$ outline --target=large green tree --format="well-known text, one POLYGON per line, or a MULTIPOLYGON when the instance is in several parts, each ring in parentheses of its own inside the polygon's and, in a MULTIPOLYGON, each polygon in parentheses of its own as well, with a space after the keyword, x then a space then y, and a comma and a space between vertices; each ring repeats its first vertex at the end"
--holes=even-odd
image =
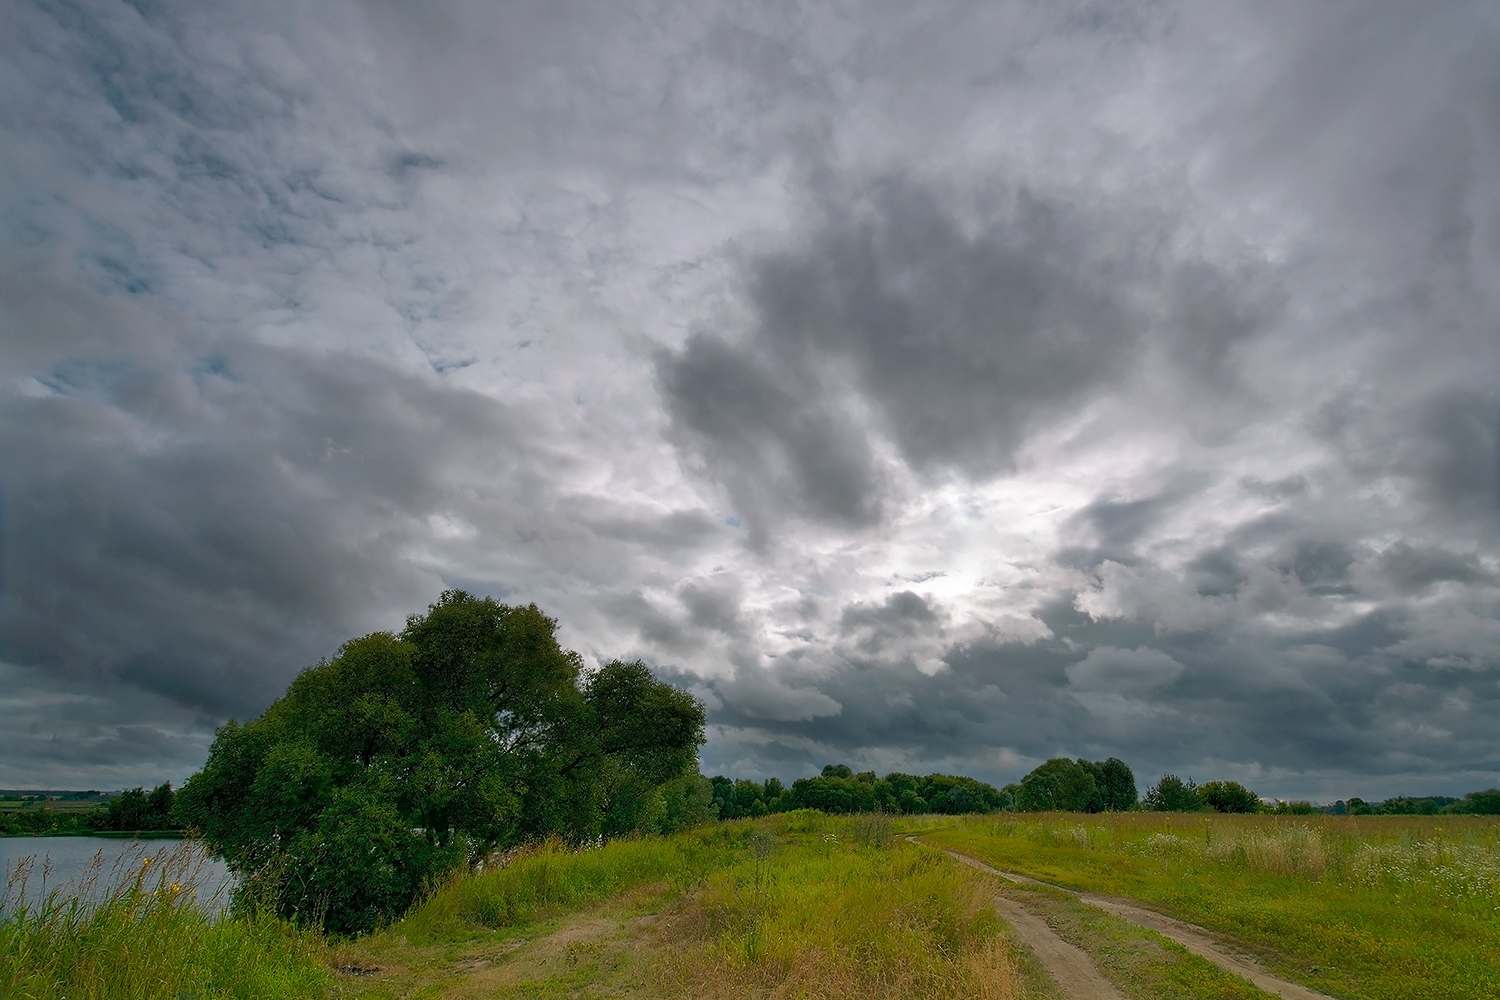
POLYGON ((644 664, 613 662, 585 676, 580 657, 557 644, 555 623, 535 606, 513 607, 450 590, 423 615, 410 617, 402 634, 376 633, 346 643, 333 659, 304 671, 262 716, 242 725, 232 720, 219 730, 205 765, 177 794, 177 814, 206 838, 240 877, 244 895, 285 915, 319 920, 334 933, 363 932, 400 914, 428 885, 453 867, 500 847, 553 834, 579 841, 600 835, 681 825, 708 816, 712 791, 697 773, 696 754, 704 739, 703 708, 688 693, 654 679, 644 664))
POLYGON ((1021 811, 1087 811, 1096 800, 1097 788, 1092 769, 1070 758, 1060 757, 1044 762, 1023 778, 1015 807, 1021 811))
POLYGON ((1262 803, 1258 795, 1238 782, 1217 780, 1207 782, 1197 787, 1196 792, 1199 802, 1217 812, 1224 813, 1255 813, 1261 811, 1262 803))

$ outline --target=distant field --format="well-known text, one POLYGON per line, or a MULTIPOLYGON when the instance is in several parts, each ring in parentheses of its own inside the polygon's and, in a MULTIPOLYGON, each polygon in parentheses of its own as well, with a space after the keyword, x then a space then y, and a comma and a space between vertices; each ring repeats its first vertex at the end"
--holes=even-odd
POLYGON ((50 812, 66 813, 90 812, 105 804, 107 800, 102 798, 87 800, 54 800, 25 802, 0 800, 0 813, 33 812, 44 808, 50 812))
POLYGON ((1154 908, 1224 934, 1260 955, 1266 967, 1338 997, 1401 1000, 1500 997, 1500 820, 1488 817, 1394 817, 1250 816, 1132 813, 1115 815, 1041 814, 926 819, 924 842, 976 856, 999 868, 1069 888, 1133 898, 1154 908))

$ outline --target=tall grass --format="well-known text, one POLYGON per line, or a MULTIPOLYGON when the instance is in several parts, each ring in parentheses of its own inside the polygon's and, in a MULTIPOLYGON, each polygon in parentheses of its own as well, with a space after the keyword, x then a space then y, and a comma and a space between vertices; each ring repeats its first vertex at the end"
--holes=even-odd
POLYGON ((611 841, 581 852, 554 840, 497 856, 476 872, 458 871, 430 897, 391 928, 391 932, 415 943, 440 939, 460 940, 500 928, 524 925, 563 911, 606 900, 637 887, 658 884, 681 890, 700 883, 710 872, 730 864, 746 852, 747 833, 718 825, 700 828, 671 837, 611 841))
POLYGON ((818 817, 778 823, 772 818, 754 823, 751 857, 716 875, 671 914, 662 931, 670 946, 662 970, 675 995, 714 998, 762 996, 873 1000, 962 997, 1009 1000, 1019 991, 1020 978, 992 906, 993 890, 980 879, 935 852, 890 839, 889 824, 866 817, 847 820, 818 817))
POLYGON ((201 849, 189 842, 150 853, 148 847, 106 872, 102 851, 78 881, 28 900, 28 882, 37 876, 35 858, 25 858, 8 872, 0 919, 0 997, 33 1000, 209 1000, 287 1000, 328 996, 333 980, 322 960, 322 939, 271 917, 207 914, 198 901, 205 857, 201 849))

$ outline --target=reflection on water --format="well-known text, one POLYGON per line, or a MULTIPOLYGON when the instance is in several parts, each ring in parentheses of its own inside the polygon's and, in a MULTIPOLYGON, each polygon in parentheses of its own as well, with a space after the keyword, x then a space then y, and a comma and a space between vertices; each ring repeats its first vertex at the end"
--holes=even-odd
POLYGON ((140 841, 89 837, 0 837, 0 856, 5 876, 3 911, 8 912, 23 900, 31 906, 55 890, 61 898, 80 897, 89 902, 103 898, 112 890, 141 876, 146 887, 161 886, 194 892, 199 905, 208 912, 219 912, 228 905, 233 879, 221 859, 209 857, 196 842, 168 839, 140 841))

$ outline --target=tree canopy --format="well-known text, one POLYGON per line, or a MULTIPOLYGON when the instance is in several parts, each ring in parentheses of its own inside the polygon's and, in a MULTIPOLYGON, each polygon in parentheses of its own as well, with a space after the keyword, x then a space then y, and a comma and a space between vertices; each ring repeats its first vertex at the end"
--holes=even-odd
POLYGON ((503 846, 554 834, 579 842, 603 834, 677 828, 710 816, 711 791, 696 770, 697 751, 704 739, 704 709, 687 693, 655 679, 643 664, 614 661, 586 676, 580 657, 557 644, 556 623, 535 606, 513 607, 454 590, 408 621, 400 635, 379 632, 346 642, 333 659, 304 671, 261 717, 240 725, 232 720, 218 731, 205 766, 177 793, 177 814, 206 838, 240 877, 242 890, 286 915, 319 919, 331 932, 365 931, 403 912, 427 885, 453 867, 503 846))
POLYGON ((1192 812, 1200 809, 1203 805, 1198 797, 1198 785, 1190 778, 1185 782, 1177 775, 1169 773, 1163 776, 1147 793, 1142 804, 1143 808, 1150 811, 1167 812, 1192 812))
POLYGON ((880 779, 873 771, 855 772, 846 764, 829 764, 816 777, 796 779, 788 789, 776 777, 761 782, 717 776, 712 779, 714 801, 721 820, 811 807, 829 813, 880 811, 888 813, 982 813, 1011 807, 1011 796, 971 777, 934 773, 922 776, 893 772, 880 779))
POLYGON ((1016 809, 1023 811, 1068 811, 1087 812, 1126 811, 1136 807, 1138 795, 1133 772, 1127 764, 1115 757, 1100 761, 1061 757, 1048 760, 1023 777, 1016 795, 1016 809))

